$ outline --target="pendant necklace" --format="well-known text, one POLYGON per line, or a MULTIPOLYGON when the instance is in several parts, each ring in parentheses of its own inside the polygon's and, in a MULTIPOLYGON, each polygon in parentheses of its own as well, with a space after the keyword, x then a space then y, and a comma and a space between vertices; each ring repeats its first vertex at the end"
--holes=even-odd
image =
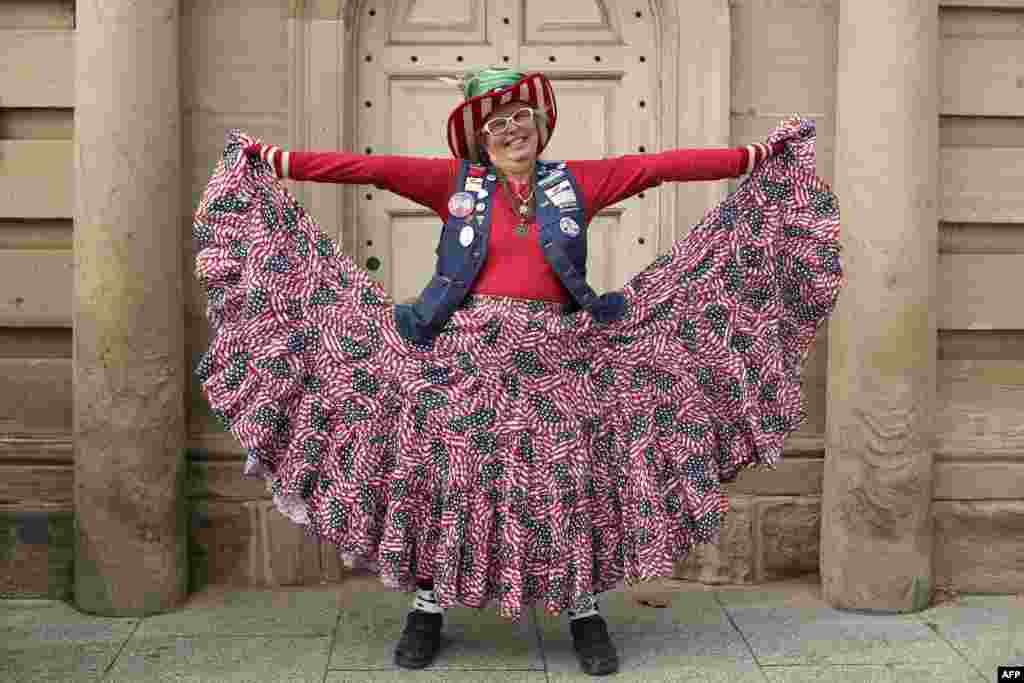
POLYGON ((507 197, 512 204, 518 204, 519 223, 515 229, 515 233, 520 236, 525 236, 528 232, 528 228, 526 224, 529 211, 529 206, 534 194, 534 188, 531 188, 529 195, 524 199, 515 194, 508 185, 506 178, 501 175, 501 183, 506 193, 507 197), (512 196, 514 194, 517 201, 513 201, 512 196))

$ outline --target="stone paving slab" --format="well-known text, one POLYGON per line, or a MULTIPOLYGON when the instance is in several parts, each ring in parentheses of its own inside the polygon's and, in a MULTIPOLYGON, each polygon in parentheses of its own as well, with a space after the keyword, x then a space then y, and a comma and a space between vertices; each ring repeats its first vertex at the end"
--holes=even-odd
POLYGON ((388 671, 332 671, 328 673, 324 683, 547 683, 544 672, 492 671, 485 670, 441 671, 426 670, 420 671, 409 671, 397 669, 388 671))
POLYGON ((28 601, 0 600, 0 635, 4 644, 44 645, 48 643, 87 642, 120 643, 138 627, 140 619, 96 616, 80 612, 71 605, 61 601, 28 601))
POLYGON ((130 639, 109 673, 102 679, 103 683, 154 683, 158 682, 191 683, 263 683, 291 681, 300 682, 321 681, 326 670, 330 644, 330 637, 254 637, 206 635, 198 638, 158 638, 130 639))
POLYGON ((0 646, 0 679, 6 683, 90 683, 99 680, 99 676, 115 659, 121 647, 120 643, 108 645, 97 643, 54 644, 37 647, 23 647, 2 642, 0 646))
MULTIPOLYGON (((518 624, 498 616, 493 608, 450 610, 446 616, 445 648, 430 670, 411 672, 394 667, 392 654, 413 596, 385 589, 375 577, 355 577, 340 585, 259 589, 212 587, 194 595, 176 612, 144 618, 99 617, 78 612, 71 604, 50 600, 0 600, 0 680, 4 683, 198 681, 314 681, 320 683, 406 681, 497 683, 594 680, 580 671, 572 648, 567 619, 530 610, 518 624)), ((876 615, 832 609, 823 601, 817 580, 802 579, 763 586, 710 586, 678 581, 654 582, 601 595, 601 606, 622 660, 615 681, 806 683, 823 680, 857 683, 897 683, 928 680, 980 683, 994 679, 997 665, 1024 664, 1024 596, 964 595, 916 614, 876 615)))
POLYGON ((923 681, 940 681, 944 683, 991 683, 996 675, 985 677, 961 663, 953 665, 941 664, 928 664, 874 665, 856 666, 848 665, 796 667, 780 666, 763 667, 767 683, 819 683, 823 681, 838 683, 903 683, 923 681))
MULTIPOLYGON (((619 654, 620 669, 615 681, 741 682, 763 683, 764 679, 743 640, 726 618, 710 590, 673 590, 671 583, 652 583, 637 587, 606 592, 600 596, 600 610, 608 624, 610 634, 619 654)), ((567 619, 564 615, 558 618, 545 614, 537 616, 550 681, 581 681, 594 679, 581 671, 573 647, 567 619)))
POLYGON ((897 615, 877 615, 831 609, 822 597, 820 583, 810 583, 781 591, 779 586, 718 588, 717 595, 727 613, 735 618, 737 628, 749 638, 753 652, 772 681, 811 681, 821 666, 851 680, 917 680, 913 677, 937 670, 954 680, 993 681, 998 665, 1024 664, 1024 604, 1020 595, 965 595, 917 613, 897 615), (916 622, 933 635, 915 626, 907 626, 916 622))
POLYGON ((140 619, 101 617, 81 613, 65 602, 48 600, 0 600, 0 681, 7 683, 38 683, 52 681, 68 682, 93 681, 114 661, 123 644, 137 627, 140 619))
POLYGON ((834 664, 857 665, 915 663, 932 663, 950 665, 964 661, 960 655, 926 625, 912 616, 876 616, 842 613, 827 607, 820 608, 751 607, 747 608, 727 608, 728 614, 745 638, 758 662, 763 665, 811 665, 834 664))
MULTIPOLYGON (((677 636, 636 636, 625 639, 617 639, 613 636, 619 656, 620 668, 613 680, 635 682, 674 681, 682 683, 764 683, 765 679, 751 656, 739 657, 730 652, 729 656, 719 657, 709 654, 702 657, 692 654, 691 645, 681 643, 677 636)), ((572 649, 571 638, 566 637, 564 641, 544 642, 549 682, 594 681, 593 677, 582 672, 572 649)), ((728 652, 732 643, 727 643, 722 649, 728 652)))
MULTIPOLYGON (((500 617, 492 607, 478 610, 460 607, 448 610, 445 616, 442 649, 432 666, 432 671, 453 669, 543 671, 544 665, 532 612, 525 614, 519 623, 500 617)), ((393 662, 393 653, 412 603, 412 594, 385 589, 376 578, 360 578, 344 584, 339 593, 339 600, 342 606, 330 665, 330 669, 399 669, 393 662)))
POLYGON ((220 588, 192 594, 181 609, 163 614, 146 617, 136 633, 136 637, 155 637, 179 635, 204 635, 264 636, 277 635, 300 636, 330 636, 338 619, 339 605, 335 587, 281 587, 277 588, 220 588))
POLYGON ((962 596, 954 603, 947 603, 925 610, 916 616, 963 657, 976 670, 984 673, 992 681, 998 666, 1024 666, 1024 596, 1002 596, 968 595, 962 596))

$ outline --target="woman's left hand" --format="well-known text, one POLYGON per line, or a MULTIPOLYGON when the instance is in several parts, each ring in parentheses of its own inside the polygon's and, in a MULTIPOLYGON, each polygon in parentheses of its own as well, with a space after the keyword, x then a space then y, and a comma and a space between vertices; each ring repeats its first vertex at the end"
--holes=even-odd
POLYGON ((769 146, 763 143, 754 143, 746 146, 749 155, 748 164, 748 173, 752 172, 762 163, 768 158, 781 152, 784 147, 784 142, 776 142, 769 146))
POLYGON ((241 144, 243 151, 247 151, 250 148, 257 144, 257 141, 252 137, 245 133, 240 133, 237 139, 239 144, 241 144))

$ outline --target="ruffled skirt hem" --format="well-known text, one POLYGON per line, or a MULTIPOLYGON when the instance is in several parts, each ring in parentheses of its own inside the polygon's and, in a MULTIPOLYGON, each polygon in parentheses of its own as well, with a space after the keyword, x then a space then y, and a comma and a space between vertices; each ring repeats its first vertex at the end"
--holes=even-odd
POLYGON ((277 509, 316 538, 334 545, 343 563, 372 568, 389 587, 411 590, 418 578, 432 577, 442 606, 496 604, 500 614, 516 619, 533 602, 556 614, 584 594, 665 576, 699 543, 716 543, 729 504, 720 486, 750 467, 776 468, 785 438, 805 421, 801 368, 815 335, 833 309, 845 280, 839 261, 839 213, 835 195, 814 172, 814 125, 797 117, 782 123, 767 140, 786 143, 681 240, 623 287, 628 314, 613 324, 599 324, 584 311, 564 315, 557 305, 486 296, 468 296, 429 349, 410 346, 396 332, 391 297, 325 235, 263 161, 240 153, 244 135, 234 129, 195 215, 196 271, 209 296, 208 317, 217 334, 196 370, 210 407, 248 452, 244 475, 263 477, 277 509))

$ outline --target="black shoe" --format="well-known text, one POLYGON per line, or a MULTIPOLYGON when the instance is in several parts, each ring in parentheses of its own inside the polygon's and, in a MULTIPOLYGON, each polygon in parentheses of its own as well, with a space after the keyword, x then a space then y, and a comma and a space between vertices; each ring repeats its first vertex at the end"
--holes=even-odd
POLYGON ((587 617, 571 620, 570 627, 574 642, 574 648, 583 671, 591 675, 604 675, 616 672, 618 668, 618 658, 615 648, 610 639, 604 619, 599 614, 587 617))
POLYGON ((440 634, 443 623, 443 615, 439 613, 430 613, 414 610, 407 615, 407 622, 396 648, 394 658, 395 663, 401 667, 409 669, 417 669, 424 668, 432 662, 440 648, 441 642, 440 634))

